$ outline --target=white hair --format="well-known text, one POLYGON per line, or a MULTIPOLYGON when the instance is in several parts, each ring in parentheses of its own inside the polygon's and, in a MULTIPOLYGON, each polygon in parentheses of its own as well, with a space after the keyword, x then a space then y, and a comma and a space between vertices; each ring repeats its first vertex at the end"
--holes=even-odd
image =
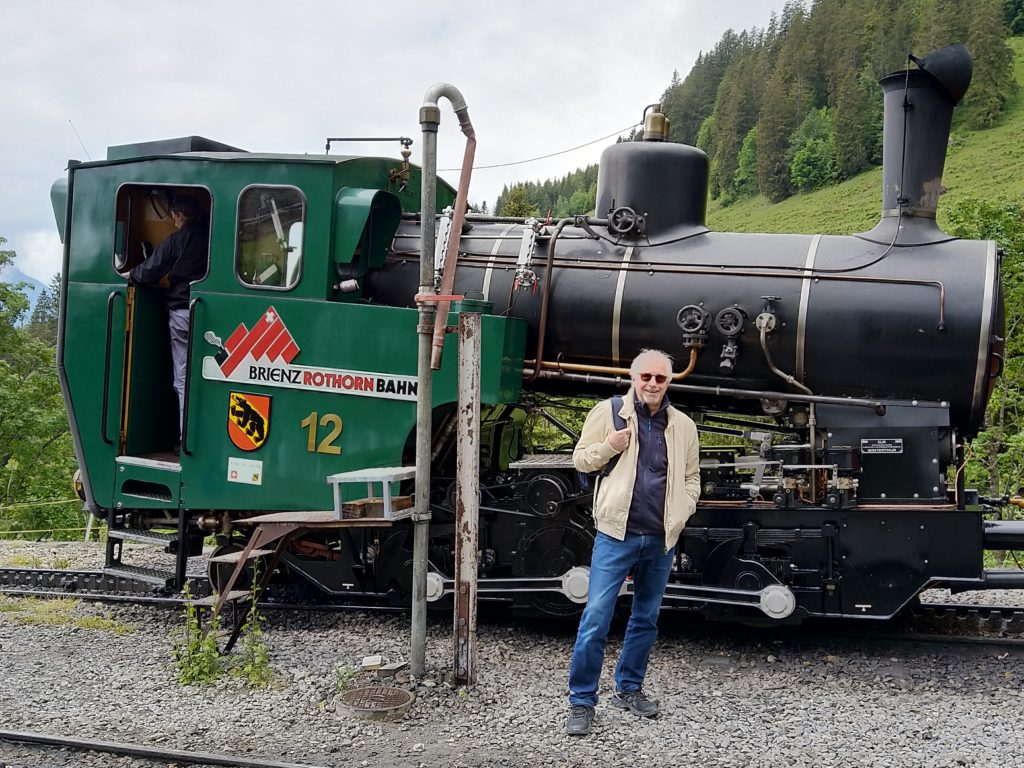
POLYGON ((671 356, 661 350, 645 348, 634 358, 630 366, 630 376, 634 377, 641 373, 642 363, 651 358, 657 358, 663 361, 667 368, 669 375, 673 370, 673 360, 671 356))

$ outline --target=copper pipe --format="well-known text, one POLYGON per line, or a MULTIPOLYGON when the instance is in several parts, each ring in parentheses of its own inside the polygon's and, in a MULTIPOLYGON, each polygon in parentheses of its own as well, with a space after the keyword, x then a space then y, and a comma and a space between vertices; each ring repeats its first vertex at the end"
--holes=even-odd
MULTIPOLYGON (((893 510, 937 511, 957 509, 955 505, 882 505, 858 503, 854 509, 866 509, 882 511, 893 510)), ((698 506, 717 507, 734 507, 739 508, 752 506, 758 508, 773 508, 775 503, 766 501, 756 501, 752 503, 746 501, 706 500, 702 499, 698 501, 698 506)), ((707 526, 701 526, 697 527, 687 526, 691 530, 699 530, 707 526)))
MULTIPOLYGON (((448 245, 446 252, 440 292, 443 295, 451 294, 454 283, 459 244, 468 204, 468 190, 471 177, 476 145, 475 133, 468 114, 468 106, 456 111, 460 123, 460 127, 467 139, 448 245)), ((434 323, 431 360, 431 370, 440 370, 450 303, 445 300, 438 302, 434 323)), ((424 222, 424 226, 432 226, 432 222, 424 222)))
MULTIPOLYGON (((563 218, 557 224, 548 245, 547 261, 542 291, 542 300, 538 331, 537 350, 535 356, 535 360, 543 361, 544 339, 546 331, 547 316, 551 289, 555 247, 558 238, 564 228, 575 220, 574 218, 563 218)), ((538 366, 526 383, 531 383, 536 380, 540 373, 540 369, 538 366)))
POLYGON ((889 504, 872 504, 859 502, 856 508, 881 511, 898 510, 931 511, 953 510, 957 509, 956 504, 938 505, 925 505, 903 504, 899 505, 889 504))
MULTIPOLYGON (((717 386, 704 386, 672 383, 669 387, 674 391, 717 397, 731 397, 743 399, 757 399, 786 400, 794 402, 811 402, 850 407, 863 407, 872 409, 878 416, 884 416, 887 408, 881 401, 859 398, 802 394, 760 390, 750 390, 717 386)), ((623 382, 620 375, 616 377, 569 373, 564 371, 545 370, 540 367, 538 375, 544 378, 579 382, 589 384, 595 383, 619 387, 623 382)), ((531 375, 535 372, 529 371, 531 375)))
MULTIPOLYGON (((541 368, 553 370, 576 372, 609 374, 623 376, 630 376, 630 369, 616 367, 565 363, 561 362, 541 361, 541 368)), ((699 351, 696 347, 692 347, 687 368, 682 371, 671 376, 671 382, 679 382, 689 376, 695 369, 699 351)), ((535 360, 525 360, 524 366, 535 366, 535 360)))
MULTIPOLYGON (((752 502, 744 500, 708 500, 700 499, 697 505, 704 506, 738 508, 754 507, 755 508, 774 508, 774 503, 767 501, 754 501, 752 502)), ((695 529, 699 531, 702 526, 695 529)), ((695 528, 690 527, 692 531, 695 528)))

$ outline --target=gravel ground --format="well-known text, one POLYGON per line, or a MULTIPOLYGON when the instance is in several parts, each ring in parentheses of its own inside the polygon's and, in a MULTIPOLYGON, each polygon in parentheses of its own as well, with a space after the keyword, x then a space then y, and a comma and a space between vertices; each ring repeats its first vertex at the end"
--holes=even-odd
MULTIPOLYGON (((662 701, 663 715, 645 721, 601 703, 592 735, 577 739, 564 735, 566 678, 574 630, 563 625, 484 623, 478 630, 477 684, 466 691, 445 682, 451 656, 450 621, 433 621, 428 632, 428 675, 416 681, 403 672, 390 683, 414 690, 418 699, 399 723, 361 721, 337 705, 337 668, 377 653, 394 660, 408 658, 408 618, 394 615, 269 613, 264 632, 277 682, 269 689, 253 690, 234 677, 204 688, 179 686, 170 657, 171 637, 183 621, 176 611, 81 601, 74 615, 111 618, 132 628, 131 633, 24 622, 24 611, 0 611, 0 721, 2 729, 32 731, 330 766, 494 766, 706 766, 745 767, 890 766, 922 768, 1004 767, 1024 764, 1024 735, 1018 723, 1024 700, 1022 660, 1000 649, 956 653, 898 643, 777 640, 749 633, 730 637, 674 627, 663 633, 652 653, 647 691, 662 701)), ((154 763, 118 757, 51 752, 0 742, 0 765, 148 768, 154 763)), ((54 548, 64 559, 83 546, 34 545, 29 551, 4 545, 0 557, 54 548)), ((603 685, 611 686, 611 667, 623 636, 619 626, 612 633, 603 685)), ((373 673, 362 673, 351 685, 374 684, 373 673)))

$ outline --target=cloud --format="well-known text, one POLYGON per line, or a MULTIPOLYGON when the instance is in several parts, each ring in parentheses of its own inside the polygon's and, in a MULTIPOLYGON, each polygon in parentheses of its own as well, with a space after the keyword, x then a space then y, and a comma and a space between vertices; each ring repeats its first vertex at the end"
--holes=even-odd
MULTIPOLYGON (((326 136, 412 136, 414 162, 421 162, 418 111, 427 87, 439 81, 453 82, 465 95, 478 137, 477 164, 511 163, 576 146, 639 122, 644 106, 659 99, 676 69, 685 77, 700 51, 711 50, 726 30, 765 26, 786 0, 679 0, 675 2, 583 0, 470 3, 457 0, 355 4, 323 1, 283 4, 276 0, 184 0, 168 5, 97 0, 87 3, 46 0, 0 3, 0 28, 11 31, 0 48, 0 91, 6 95, 0 130, 0 234, 20 243, 19 252, 41 254, 36 237, 53 223, 47 192, 70 158, 102 160, 106 146, 197 134, 256 152, 322 152, 326 136)), ((595 161, 609 141, 544 161, 474 173, 470 199, 492 203, 504 184, 558 177, 595 161)), ((465 147, 449 105, 444 102, 438 143, 440 168, 458 167, 465 147)), ((332 153, 398 155, 398 142, 332 148, 332 153)), ((43 271, 57 268, 52 257, 31 256, 43 271)))
POLYGON ((13 249, 18 254, 14 265, 25 274, 48 286, 54 274, 61 272, 63 248, 55 228, 53 231, 34 230, 21 233, 15 241, 8 243, 6 247, 13 249))

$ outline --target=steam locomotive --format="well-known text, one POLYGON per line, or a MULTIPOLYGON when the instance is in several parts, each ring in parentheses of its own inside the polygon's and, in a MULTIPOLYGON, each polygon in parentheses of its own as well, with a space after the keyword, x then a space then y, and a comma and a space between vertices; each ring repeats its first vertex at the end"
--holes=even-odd
MULTIPOLYGON (((712 233, 705 224, 709 160, 700 149, 668 142, 665 116, 647 109, 643 141, 611 145, 601 158, 595 217, 575 216, 560 222, 466 215, 463 193, 409 162, 409 139, 403 139, 401 159, 324 155, 260 155, 198 137, 110 147, 106 160, 71 164, 51 192, 64 250, 58 367, 72 427, 87 508, 108 522, 107 570, 170 589, 182 586, 187 557, 200 552, 204 535, 218 534, 221 553, 239 549, 247 534, 239 519, 270 510, 325 510, 336 504, 327 477, 349 471, 414 463, 418 301, 423 240, 436 243, 441 294, 477 295, 474 311, 482 311, 479 596, 520 610, 572 616, 584 603, 593 533, 589 501, 566 452, 525 453, 523 431, 527 414, 538 413, 573 439, 573 431, 546 407, 556 396, 601 398, 627 389, 629 360, 642 348, 661 348, 680 360, 668 394, 707 434, 727 436, 701 449, 702 497, 681 538, 664 605, 721 620, 796 622, 815 616, 885 619, 898 613, 925 588, 977 589, 1024 586, 1019 574, 984 570, 984 550, 1024 548, 1024 525, 989 518, 993 507, 963 485, 964 444, 981 428, 990 391, 1001 370, 1004 331, 999 252, 994 242, 960 240, 944 233, 934 221, 952 112, 969 85, 973 65, 963 46, 952 46, 882 80, 885 116, 882 216, 872 231, 850 236, 712 233), (210 219, 209 272, 192 285, 184 422, 179 436, 162 288, 134 285, 118 275, 171 231, 169 204, 184 195, 210 219), (174 571, 155 573, 125 563, 123 542, 160 540, 176 555, 174 571)), ((358 603, 402 605, 410 599, 413 526, 399 514, 387 525, 311 532, 291 542, 275 577, 358 603)), ((438 605, 450 601, 455 552, 455 340, 447 336, 433 380, 428 594, 438 605)), ((436 97, 420 113, 428 149, 437 124, 436 97)), ((452 324, 465 306, 440 312, 452 324)), ((469 112, 456 105, 465 132, 469 112)))

